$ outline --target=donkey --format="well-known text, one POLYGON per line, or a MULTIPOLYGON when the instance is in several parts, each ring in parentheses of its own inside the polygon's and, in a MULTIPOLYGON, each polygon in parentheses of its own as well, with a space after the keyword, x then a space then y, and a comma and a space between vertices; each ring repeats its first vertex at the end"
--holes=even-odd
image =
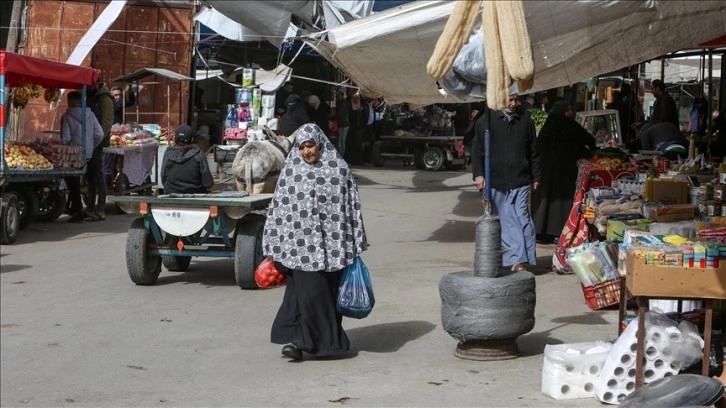
POLYGON ((232 174, 236 177, 237 191, 246 191, 251 194, 273 193, 281 170, 284 164, 287 155, 295 141, 295 133, 288 137, 280 136, 265 128, 266 139, 260 140, 250 140, 238 150, 232 165, 232 174))

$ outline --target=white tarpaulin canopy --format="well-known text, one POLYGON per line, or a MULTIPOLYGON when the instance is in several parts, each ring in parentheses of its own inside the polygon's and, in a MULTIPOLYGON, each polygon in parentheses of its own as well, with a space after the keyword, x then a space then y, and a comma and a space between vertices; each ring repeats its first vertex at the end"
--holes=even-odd
MULTIPOLYGON (((592 76, 613 71, 682 49, 693 48, 701 43, 726 34, 726 1, 541 1, 524 1, 526 20, 532 46, 535 66, 535 78, 532 92, 572 84, 592 76)), ((426 64, 454 6, 454 1, 416 1, 309 36, 305 39, 322 55, 351 78, 368 96, 384 96, 391 103, 407 102, 424 105, 442 102, 459 102, 452 96, 442 95, 435 82, 426 72, 426 64)))
MULTIPOLYGON (((268 71, 260 69, 255 70, 255 82, 261 89, 265 93, 274 93, 287 81, 289 81, 293 70, 285 64, 281 64, 273 70, 268 71)), ((233 87, 242 87, 235 82, 235 77, 243 72, 243 68, 238 68, 228 75, 226 75, 220 70, 210 70, 198 69, 196 72, 196 81, 211 79, 218 79, 226 82, 233 87)))

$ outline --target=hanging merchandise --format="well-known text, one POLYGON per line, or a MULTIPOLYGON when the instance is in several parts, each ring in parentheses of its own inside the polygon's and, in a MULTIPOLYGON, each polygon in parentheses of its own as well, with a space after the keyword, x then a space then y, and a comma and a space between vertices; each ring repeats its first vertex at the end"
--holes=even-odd
POLYGON ((263 95, 262 98, 262 107, 265 108, 274 108, 275 106, 275 95, 263 95))
POLYGON ((234 129, 238 127, 238 121, 239 121, 237 109, 237 105, 233 104, 229 104, 228 106, 228 110, 227 119, 225 125, 226 128, 230 128, 234 129))

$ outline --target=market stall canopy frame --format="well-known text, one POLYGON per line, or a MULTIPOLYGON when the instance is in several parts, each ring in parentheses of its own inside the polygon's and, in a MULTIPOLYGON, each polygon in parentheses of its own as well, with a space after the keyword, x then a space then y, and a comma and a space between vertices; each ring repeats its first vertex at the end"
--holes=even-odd
POLYGON ((111 80, 114 82, 133 82, 152 75, 156 75, 164 77, 169 79, 181 81, 193 81, 194 79, 166 69, 160 68, 141 68, 135 72, 117 77, 111 80))
POLYGON ((44 88, 54 88, 77 89, 84 85, 93 86, 99 78, 100 71, 96 69, 67 64, 9 52, 4 50, 0 50, 0 74, 5 75, 5 85, 11 87, 20 87, 30 83, 42 86, 44 88))
MULTIPOLYGON (((535 77, 532 92, 573 84, 589 77, 613 71, 676 51, 696 47, 700 44, 726 34, 726 2, 722 1, 540 1, 524 1, 525 14, 535 62, 535 77)), ((436 0, 432 1, 417 1, 307 36, 304 40, 355 82, 366 96, 385 96, 390 103, 408 102, 422 105, 460 102, 455 98, 442 92, 426 71, 426 64, 456 2, 436 0)))

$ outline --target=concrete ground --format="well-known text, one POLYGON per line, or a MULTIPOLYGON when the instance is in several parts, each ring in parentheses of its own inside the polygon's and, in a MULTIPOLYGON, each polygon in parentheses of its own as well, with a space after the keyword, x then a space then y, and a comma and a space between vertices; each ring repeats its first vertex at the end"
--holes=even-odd
POLYGON ((452 355, 457 342, 441 328, 438 282, 444 274, 473 268, 474 221, 483 213, 479 196, 467 172, 428 172, 390 165, 384 168, 356 168, 370 247, 363 257, 371 273, 377 302, 373 313, 364 320, 345 319, 343 323, 353 346, 349 357, 338 359, 316 359, 293 363, 280 356, 280 346, 269 343, 270 328, 284 289, 242 291, 235 283, 232 260, 196 258, 186 274, 163 271, 156 286, 136 286, 129 280, 125 265, 126 232, 134 216, 110 214, 107 221, 80 225, 65 223, 65 216, 53 223, 37 223, 22 231, 16 245, 0 247, 0 404, 4 407, 138 406, 421 407, 593 407, 601 405, 593 399, 554 401, 540 392, 544 345, 597 340, 613 341, 617 336, 617 310, 591 311, 584 302, 582 290, 574 275, 560 276, 549 272, 553 246, 538 246, 536 326, 517 340, 522 357, 507 361, 481 362, 459 359, 452 355))

